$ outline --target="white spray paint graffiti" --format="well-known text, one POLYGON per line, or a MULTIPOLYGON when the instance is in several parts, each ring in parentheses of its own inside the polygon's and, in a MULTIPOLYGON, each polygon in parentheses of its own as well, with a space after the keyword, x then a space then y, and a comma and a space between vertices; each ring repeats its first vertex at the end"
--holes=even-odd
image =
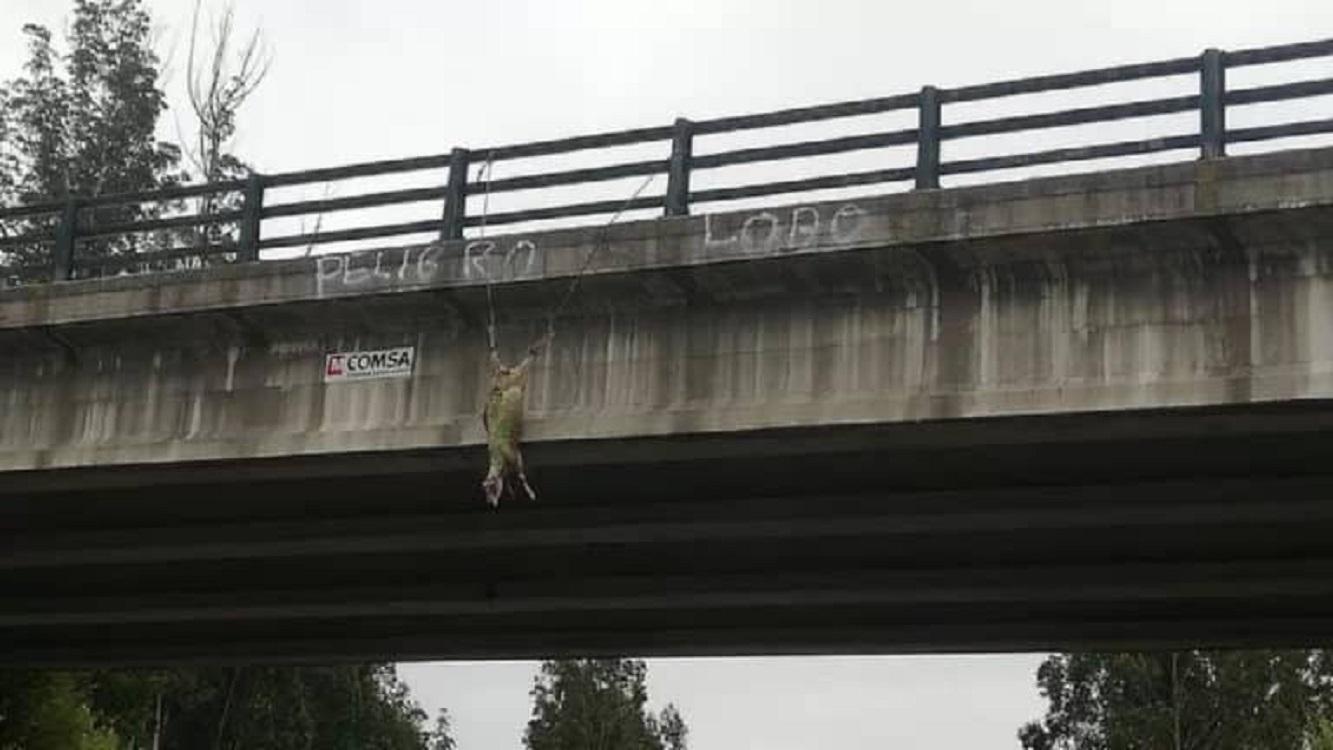
POLYGON ((505 250, 499 252, 497 242, 490 240, 479 240, 468 243, 464 249, 463 277, 469 280, 485 280, 489 278, 494 281, 516 278, 531 274, 535 268, 537 256, 537 246, 530 240, 522 239, 513 243, 505 250))
MULTIPOLYGON (((316 257, 315 276, 317 295, 435 283, 443 281, 479 282, 488 280, 502 282, 535 276, 542 271, 536 242, 527 238, 475 239, 446 253, 446 245, 438 243, 415 248, 358 251, 316 257)), ((841 245, 862 238, 868 212, 854 203, 817 206, 806 205, 780 211, 765 210, 746 215, 704 216, 703 252, 705 256, 762 256, 786 253, 822 245, 841 245)))
POLYGON ((760 211, 746 216, 729 236, 715 226, 717 220, 710 214, 704 215, 704 252, 740 253, 747 255, 763 255, 787 252, 814 246, 824 239, 831 243, 849 242, 858 238, 862 232, 866 211, 854 203, 847 203, 830 212, 829 207, 801 206, 780 214, 769 211, 760 211))
POLYGON ((448 280, 479 281, 488 277, 497 281, 506 281, 534 274, 538 269, 538 247, 530 238, 508 241, 477 240, 467 243, 460 254, 446 255, 444 245, 438 243, 416 248, 374 250, 325 255, 316 258, 315 280, 317 294, 321 296, 334 292, 422 284, 448 280))

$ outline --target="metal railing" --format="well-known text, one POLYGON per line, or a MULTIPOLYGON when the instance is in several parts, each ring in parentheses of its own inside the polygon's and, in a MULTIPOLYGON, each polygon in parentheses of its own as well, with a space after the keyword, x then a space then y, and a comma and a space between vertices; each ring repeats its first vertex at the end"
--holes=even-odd
POLYGON ((1211 48, 1198 56, 953 88, 923 87, 918 93, 704 120, 676 119, 675 124, 481 149, 456 148, 445 154, 267 175, 256 174, 242 180, 114 195, 69 198, 62 201, 0 209, 0 222, 26 224, 27 231, 0 237, 0 252, 17 247, 46 247, 38 262, 10 270, 57 281, 134 269, 149 270, 187 261, 257 261, 262 250, 435 232, 445 239, 462 238, 465 228, 610 213, 622 209, 661 209, 666 216, 688 215, 692 204, 895 182, 911 182, 915 189, 935 189, 945 176, 1189 149, 1206 159, 1223 157, 1229 144, 1333 132, 1333 116, 1281 122, 1258 127, 1228 128, 1228 107, 1333 95, 1333 77, 1228 90, 1226 71, 1239 67, 1333 56, 1333 39, 1319 41, 1227 52, 1211 48), (1147 138, 943 161, 940 145, 958 139, 1125 120, 1198 111, 1199 128, 1147 138), (942 117, 947 107, 963 103, 1180 75, 1198 75, 1198 93, 958 122, 942 117), (915 165, 693 190, 690 178, 699 170, 915 145, 915 165), (694 139, 699 136, 826 121, 915 109, 917 127, 694 155, 694 139), (574 202, 480 215, 468 212, 468 196, 581 185, 655 174, 667 176, 665 193, 624 200, 574 202), (468 165, 651 143, 670 144, 667 157, 493 179, 468 181, 468 165), (443 201, 441 218, 268 237, 260 234, 263 220, 423 202, 443 201), (364 177, 376 177, 430 169, 448 169, 445 185, 274 204, 264 199, 269 189, 364 177), (231 208, 200 211, 188 215, 107 223, 90 221, 89 214, 105 206, 159 205, 231 195, 231 208), (86 246, 137 233, 174 231, 203 241, 150 252, 80 252, 86 246))

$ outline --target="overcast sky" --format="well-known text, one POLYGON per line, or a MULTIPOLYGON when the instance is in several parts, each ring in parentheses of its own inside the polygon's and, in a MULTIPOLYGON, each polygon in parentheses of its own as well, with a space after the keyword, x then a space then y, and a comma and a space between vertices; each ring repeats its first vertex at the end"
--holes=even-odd
MULTIPOLYGON (((240 29, 263 25, 276 56, 270 77, 243 113, 238 153, 265 173, 369 160, 442 153, 457 145, 475 148, 631 127, 669 124, 677 116, 700 118, 916 91, 926 83, 945 86, 1195 54, 1209 46, 1236 49, 1333 35, 1333 3, 1317 0, 1117 0, 1111 3, 1070 0, 944 0, 906 5, 876 0, 585 0, 577 3, 552 0, 235 0, 240 29)), ((1198 116, 1186 113, 1138 120, 946 142, 945 159, 1193 132, 1198 116)), ((915 151, 908 145, 875 153, 863 152, 695 172, 695 188, 907 165, 915 151)), ((1194 77, 1180 76, 1099 90, 1077 90, 947 107, 946 122, 1049 106, 1071 106, 1117 94, 1140 98, 1198 91, 1194 77)), ((696 154, 768 142, 913 127, 913 111, 786 128, 699 137, 696 154)), ((23 52, 18 26, 28 19, 59 26, 70 0, 0 0, 0 77, 17 71, 23 52)), ((167 86, 174 104, 182 100, 191 0, 149 0, 159 24, 159 48, 173 66, 167 86)), ((269 191, 269 203, 441 183, 443 173, 424 173, 269 191)), ((592 185, 493 196, 491 212, 540 205, 545 198, 587 200, 628 197, 640 178, 592 185)), ((603 152, 496 164, 495 176, 502 177, 553 167, 665 157, 665 142, 603 152)), ((439 218, 440 206, 430 203, 326 215, 321 229, 439 218)), ((265 237, 313 230, 313 221, 274 219, 264 223, 265 237)), ((1286 106, 1279 102, 1229 112, 1230 123, 1242 126, 1286 106)), ((945 178, 946 185, 1070 169, 1066 164, 1014 173, 945 178)), ((1262 66, 1230 73, 1231 85, 1263 81, 1269 72, 1262 66)), ((901 188, 894 184, 820 193, 806 198, 832 198, 901 188)), ((1141 158, 1136 161, 1178 160, 1190 156, 1178 152, 1141 158)), ((176 138, 176 116, 166 117, 162 136, 176 138)), ((771 197, 730 204, 731 208, 774 202, 771 197)), ((296 249, 264 252, 267 258, 305 251, 296 249)), ((1303 66, 1328 68, 1329 57, 1303 66)), ((184 132, 190 120, 177 106, 184 132)), ((663 192, 662 179, 647 194, 663 192)))
MULTIPOLYGON (((456 144, 475 147, 669 122, 679 115, 698 118, 914 91, 926 83, 944 86, 1195 54, 1207 47, 1240 48, 1333 36, 1333 3, 1326 0, 1098 0, 946 0, 901 4, 882 0, 529 0, 235 0, 241 28, 261 23, 276 53, 271 75, 242 116, 240 154, 265 173, 443 152, 456 144)), ((872 748, 1015 748, 1015 729, 1043 709, 1032 683, 1038 655, 1003 656, 651 661, 649 678, 653 702, 679 704, 691 728, 694 750, 857 750, 872 748)), ((463 750, 516 747, 528 715, 532 663, 405 666, 403 672, 425 708, 450 707, 463 750)), ((60 27, 69 0, 0 0, 0 79, 17 74, 23 54, 19 25, 30 20, 60 27)), ((174 107, 181 103, 189 1, 150 0, 160 27, 160 48, 177 70, 166 82, 174 107)), ((1244 72, 1232 80, 1262 80, 1263 71, 1244 72)), ((1312 65, 1328 76, 1328 57, 1312 65)), ((1327 116, 1328 98, 1315 105, 1327 116)))

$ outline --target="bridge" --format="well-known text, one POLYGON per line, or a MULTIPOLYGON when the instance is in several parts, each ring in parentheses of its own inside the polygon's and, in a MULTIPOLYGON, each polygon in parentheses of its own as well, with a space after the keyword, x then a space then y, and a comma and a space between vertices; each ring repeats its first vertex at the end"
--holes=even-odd
POLYGON ((1328 470, 1333 391, 1333 147, 1226 156, 1227 144, 1333 132, 1333 119, 1227 128, 1225 113, 1244 104, 1333 94, 1333 80, 1226 89, 1225 70, 1333 54, 1328 41, 1060 75, 571 139, 126 196, 83 197, 0 212, 26 229, 3 240, 22 259, 0 304, 0 664, 80 665, 228 659, 489 658, 583 654, 764 654, 1310 644, 1333 626, 1333 479, 1328 470), (482 501, 486 295, 498 298, 504 354, 515 358, 577 276, 582 282, 531 382, 525 450, 541 499, 488 509, 482 501), (470 196, 650 174, 668 175, 666 193, 629 201, 666 217, 480 236, 480 226, 617 212, 625 199, 478 214, 470 196), (939 145, 972 134, 1038 129, 1180 111, 1199 112, 1198 133, 949 162, 939 145), (1171 75, 1197 76, 1199 94, 948 124, 942 104, 1171 75), (913 167, 692 191, 690 174, 709 165, 914 145, 913 167), (702 132, 774 126, 904 108, 919 110, 913 129, 696 155, 692 139, 702 132), (636 142, 669 140, 669 159, 467 182, 467 165, 636 142), (262 222, 276 216, 443 198, 442 219, 266 239, 262 222), (447 186, 266 206, 264 192, 279 184, 432 167, 453 164, 447 186), (1193 148, 1185 161, 940 189, 941 174, 1193 148), (913 181, 917 190, 700 212, 697 204, 859 183, 913 181), (240 208, 105 222, 104 208, 224 193, 240 193, 240 208), (264 261, 264 249, 421 233, 442 239, 264 261), (407 351, 408 365, 350 378, 331 354, 407 351), (126 237, 191 227, 202 245, 157 250, 126 237))

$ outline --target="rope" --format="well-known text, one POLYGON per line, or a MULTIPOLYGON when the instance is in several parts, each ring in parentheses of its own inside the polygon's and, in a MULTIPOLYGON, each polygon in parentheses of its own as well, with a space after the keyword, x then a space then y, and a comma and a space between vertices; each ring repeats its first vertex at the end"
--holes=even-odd
MULTIPOLYGON (((487 329, 490 352, 498 352, 498 347, 496 329, 496 313, 494 301, 493 282, 489 267, 485 267, 485 271, 488 318, 487 329)), ((479 227, 479 238, 484 239, 489 208, 489 201, 491 190, 491 177, 493 166, 493 152, 488 152, 487 160, 478 170, 476 181, 480 182, 484 174, 486 176, 482 215, 479 227)))
POLYGON ((630 207, 655 179, 656 174, 650 174, 638 188, 620 207, 607 223, 602 225, 599 231, 599 236, 592 249, 587 253, 579 270, 572 280, 560 302, 548 317, 548 328, 553 327, 553 321, 560 316, 578 289, 583 276, 587 273, 595 256, 603 247, 608 245, 607 235, 611 226, 616 223, 624 212, 630 207))
MULTIPOLYGON (((597 240, 587 254, 574 277, 570 282, 557 305, 547 315, 547 330, 545 335, 533 343, 528 350, 536 353, 543 339, 549 340, 554 334, 554 322, 563 312, 579 288, 581 280, 590 268, 593 260, 603 247, 608 245, 607 236, 609 230, 652 183, 657 175, 648 175, 643 182, 621 205, 609 220, 600 227, 597 240)), ((484 239, 489 207, 493 166, 493 154, 489 151, 486 162, 478 169, 476 181, 480 183, 485 175, 482 215, 479 224, 479 239, 484 239)), ((493 290, 494 282, 488 266, 485 271, 488 320, 487 329, 490 351, 498 352, 496 328, 496 309, 493 290)))

